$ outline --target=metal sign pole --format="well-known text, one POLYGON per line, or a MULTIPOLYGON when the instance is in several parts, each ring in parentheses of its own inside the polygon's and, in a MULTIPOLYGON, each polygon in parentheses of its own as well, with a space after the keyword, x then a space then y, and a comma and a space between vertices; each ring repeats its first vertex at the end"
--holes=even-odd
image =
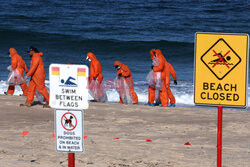
POLYGON ((75 153, 68 153, 68 167, 75 167, 75 153))
POLYGON ((221 167, 222 165, 222 126, 223 112, 223 108, 222 106, 218 106, 218 123, 217 138, 217 167, 221 167))

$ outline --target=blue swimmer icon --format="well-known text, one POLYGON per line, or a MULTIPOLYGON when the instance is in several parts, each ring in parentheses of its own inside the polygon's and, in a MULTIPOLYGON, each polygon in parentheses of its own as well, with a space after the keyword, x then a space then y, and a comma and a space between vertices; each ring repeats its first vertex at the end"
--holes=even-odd
POLYGON ((76 86, 78 85, 71 81, 76 79, 70 76, 66 81, 65 83, 64 79, 61 79, 61 83, 65 85, 66 87, 66 85, 69 86, 76 86))

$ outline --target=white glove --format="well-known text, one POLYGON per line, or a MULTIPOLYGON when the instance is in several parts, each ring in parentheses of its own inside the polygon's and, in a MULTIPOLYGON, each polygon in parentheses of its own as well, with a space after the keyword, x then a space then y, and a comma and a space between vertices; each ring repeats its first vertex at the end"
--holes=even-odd
POLYGON ((10 64, 7 68, 7 70, 12 71, 13 70, 10 64))

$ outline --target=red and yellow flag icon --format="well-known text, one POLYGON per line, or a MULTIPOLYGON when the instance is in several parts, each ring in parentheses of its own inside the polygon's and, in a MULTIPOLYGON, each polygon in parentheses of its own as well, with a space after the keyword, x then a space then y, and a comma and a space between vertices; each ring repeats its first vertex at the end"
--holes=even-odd
POLYGON ((59 68, 60 67, 52 67, 52 75, 59 75, 59 70, 60 72, 59 68))
POLYGON ((78 68, 78 71, 77 76, 86 76, 86 69, 84 68, 78 68))

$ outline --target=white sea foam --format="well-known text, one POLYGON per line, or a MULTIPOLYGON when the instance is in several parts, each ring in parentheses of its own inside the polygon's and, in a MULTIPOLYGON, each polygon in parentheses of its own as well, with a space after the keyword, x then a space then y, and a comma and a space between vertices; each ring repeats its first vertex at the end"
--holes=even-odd
MULTIPOLYGON (((148 99, 148 89, 146 85, 142 85, 136 84, 135 87, 135 92, 137 93, 138 97, 140 103, 147 103, 148 99)), ((177 103, 178 104, 187 104, 191 105, 193 102, 192 97, 193 99, 193 95, 185 94, 178 94, 174 93, 177 103)), ((118 102, 119 100, 119 95, 115 89, 107 89, 106 91, 108 98, 108 102, 118 102)), ((8 84, 6 84, 6 81, 0 81, 0 94, 4 94, 4 92, 6 92, 8 88, 8 84)), ((14 95, 18 95, 22 94, 22 90, 21 90, 20 86, 16 86, 15 89, 14 95)), ((49 88, 49 81, 46 81, 45 83, 49 88)), ((89 100, 93 99, 89 94, 88 98, 89 100)))
MULTIPOLYGON (((183 105, 193 106, 194 105, 193 98, 194 98, 193 93, 193 84, 191 83, 187 83, 183 82, 185 83, 178 83, 178 85, 177 86, 171 85, 171 89, 176 99, 176 103, 178 107, 178 105, 184 106, 183 105)), ((136 82, 135 85, 135 92, 137 93, 139 101, 139 103, 144 104, 148 102, 148 86, 143 82, 136 82)), ((114 89, 107 89, 106 91, 108 98, 108 102, 118 102, 119 100, 119 96, 116 90, 114 89)), ((0 81, 0 94, 4 94, 4 92, 6 92, 8 88, 8 84, 6 84, 6 81, 0 81)), ((18 95, 22 94, 22 90, 21 90, 20 86, 16 86, 14 95, 18 95)), ((250 103, 250 87, 248 87, 249 91, 248 98, 248 103, 250 103)), ((49 88, 49 81, 46 81, 45 83, 49 88)), ((93 99, 90 95, 88 95, 88 99, 90 100, 93 99)))

